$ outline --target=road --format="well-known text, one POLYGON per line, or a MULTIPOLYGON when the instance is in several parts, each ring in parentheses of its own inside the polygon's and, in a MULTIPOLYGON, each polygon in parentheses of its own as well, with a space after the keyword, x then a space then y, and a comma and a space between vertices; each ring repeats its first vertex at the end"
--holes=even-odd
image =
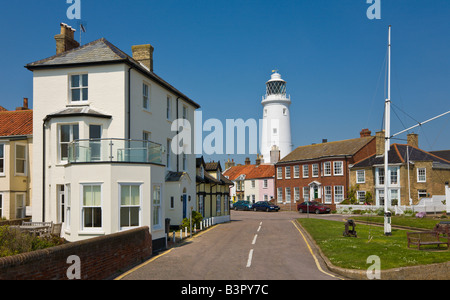
MULTIPOLYGON (((231 222, 218 225, 200 234, 181 246, 176 247, 124 274, 119 278, 123 280, 335 280, 340 278, 334 276, 325 268, 323 262, 318 266, 308 245, 293 221, 300 216, 297 212, 268 212, 232 211, 231 222)), ((321 258, 316 254, 317 259, 319 264, 321 258)))

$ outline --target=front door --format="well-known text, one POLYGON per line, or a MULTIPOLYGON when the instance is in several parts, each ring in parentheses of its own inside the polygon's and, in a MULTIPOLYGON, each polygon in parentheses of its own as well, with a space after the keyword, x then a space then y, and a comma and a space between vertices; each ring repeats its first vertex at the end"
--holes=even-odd
POLYGON ((183 194, 183 219, 186 218, 187 218, 187 195, 185 194, 183 194))

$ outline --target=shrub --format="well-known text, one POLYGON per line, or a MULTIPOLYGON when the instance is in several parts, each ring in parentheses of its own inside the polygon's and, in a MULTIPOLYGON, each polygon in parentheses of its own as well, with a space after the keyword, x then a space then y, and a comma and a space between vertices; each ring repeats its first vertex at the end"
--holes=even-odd
MULTIPOLYGON (((198 229, 200 228, 200 223, 202 222, 203 218, 203 217, 199 212, 193 211, 192 212, 192 226, 198 229)), ((189 231, 190 229, 190 219, 188 218, 184 218, 182 222, 182 229, 186 228, 187 227, 189 231)))

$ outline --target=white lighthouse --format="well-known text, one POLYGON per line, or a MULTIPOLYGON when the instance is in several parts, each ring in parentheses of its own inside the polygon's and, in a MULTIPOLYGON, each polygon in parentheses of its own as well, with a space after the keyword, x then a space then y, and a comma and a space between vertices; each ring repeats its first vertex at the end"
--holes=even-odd
POLYGON ((282 159, 292 151, 291 129, 290 122, 290 113, 289 108, 291 103, 290 96, 286 95, 286 83, 278 72, 274 71, 270 79, 266 84, 266 95, 262 98, 263 112, 263 122, 261 136, 261 145, 260 149, 263 156, 264 163, 271 163, 271 158, 270 151, 277 148, 280 152, 280 159, 282 159))

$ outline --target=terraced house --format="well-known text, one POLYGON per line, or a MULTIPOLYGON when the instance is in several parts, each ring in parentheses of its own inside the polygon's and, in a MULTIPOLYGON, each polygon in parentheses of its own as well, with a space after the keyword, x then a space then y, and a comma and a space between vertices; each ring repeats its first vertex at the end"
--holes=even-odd
POLYGON ((377 132, 377 150, 375 154, 365 159, 355 162, 350 168, 350 182, 356 189, 356 197, 359 203, 364 203, 366 200, 366 196, 369 192, 372 196, 372 204, 379 206, 383 206, 385 201, 384 188, 385 183, 389 180, 389 195, 392 202, 387 205, 403 205, 408 206, 413 205, 417 205, 421 199, 436 196, 440 196, 445 197, 445 183, 450 181, 450 161, 444 158, 448 151, 437 151, 432 153, 419 149, 418 134, 409 134, 407 138, 408 144, 392 144, 389 153, 389 173, 385 176, 384 163, 384 132, 377 132))
MULTIPOLYGON (((57 54, 25 66, 33 72, 34 115, 33 128, 35 139, 33 155, 36 159, 33 169, 33 221, 51 221, 64 224, 63 233, 66 240, 75 241, 117 232, 137 227, 148 226, 152 235, 154 249, 162 248, 165 243, 166 202, 181 195, 187 209, 195 205, 195 201, 188 202, 189 197, 195 199, 195 156, 186 152, 173 153, 170 146, 177 137, 187 121, 191 124, 190 133, 193 141, 194 111, 200 106, 153 72, 153 47, 149 45, 132 46, 133 57, 127 54, 103 38, 81 46, 74 40, 74 30, 65 24, 61 24, 61 33, 55 36, 57 54), (182 125, 175 132, 170 128, 176 119, 182 119, 182 125)), ((179 211, 171 217, 181 221, 183 211, 179 211)), ((191 147, 187 141, 183 141, 184 150, 191 147)))
POLYGON ((0 219, 19 219, 24 218, 27 214, 27 207, 31 207, 31 175, 33 135, 33 111, 28 108, 28 99, 24 98, 23 106, 18 108, 14 111, 10 111, 0 106, 0 219))
POLYGON ((318 201, 332 206, 341 202, 346 198, 350 181, 349 180, 349 166, 355 162, 370 156, 375 153, 375 138, 367 128, 360 132, 360 138, 339 141, 329 142, 325 140, 320 144, 315 144, 304 146, 300 146, 278 162, 275 166, 276 198, 278 203, 287 209, 296 210, 296 203, 300 201, 318 201))

